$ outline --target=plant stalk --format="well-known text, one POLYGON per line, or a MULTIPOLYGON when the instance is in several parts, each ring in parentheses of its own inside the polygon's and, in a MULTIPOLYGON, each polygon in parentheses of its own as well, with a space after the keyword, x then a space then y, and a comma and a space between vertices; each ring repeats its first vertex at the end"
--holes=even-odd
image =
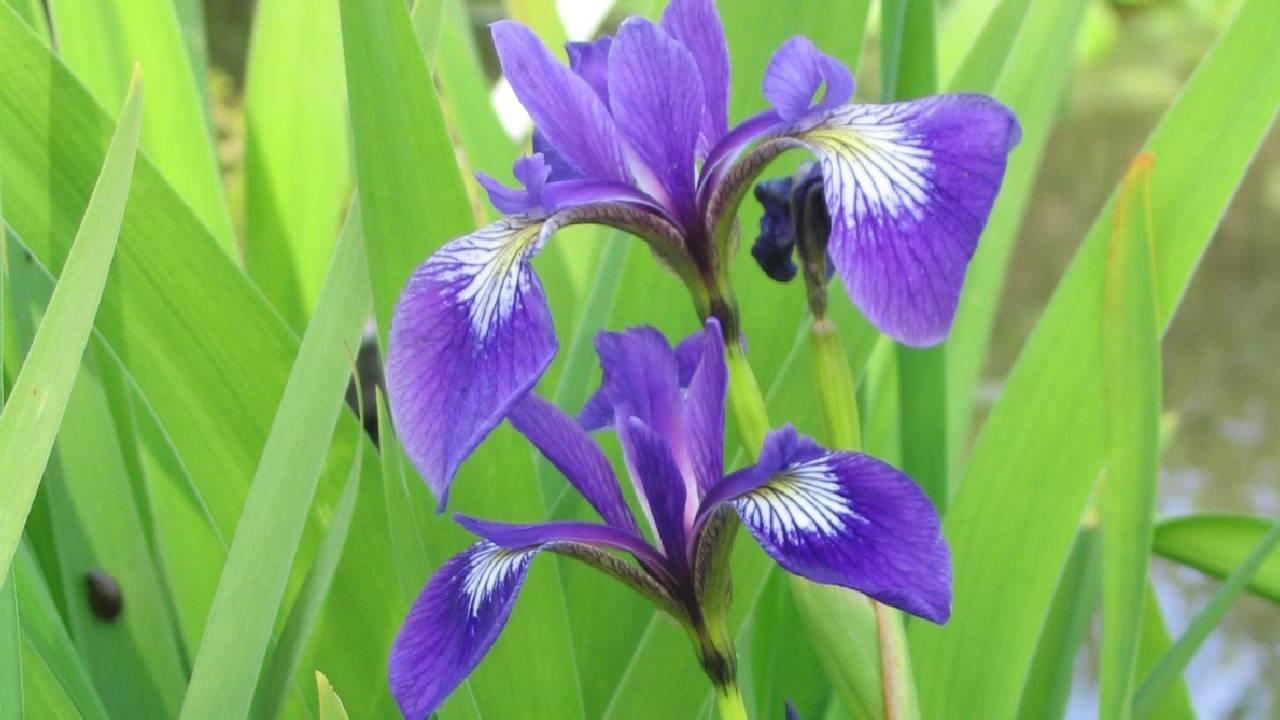
POLYGON ((738 429, 741 442, 748 456, 754 460, 770 427, 763 395, 742 350, 736 342, 730 341, 725 348, 726 363, 728 371, 728 386, 729 408, 738 429))
MULTIPOLYGON (((813 317, 810 328, 812 375, 824 435, 823 440, 828 446, 852 450, 861 450, 860 424, 853 378, 848 359, 834 323, 824 317, 813 317)), ((886 720, 901 720, 918 717, 919 713, 902 619, 898 611, 873 600, 871 604, 875 614, 880 658, 882 704, 886 720)))
POLYGON ((741 694, 736 684, 723 687, 717 686, 715 693, 719 720, 748 720, 748 715, 741 694))
MULTIPOLYGON (((860 428, 852 375, 844 349, 834 325, 824 318, 815 320, 811 327, 813 378, 823 426, 824 440, 831 446, 855 450, 861 445, 860 428)), ((919 716, 914 684, 902 621, 897 611, 873 601, 880 663, 880 698, 886 720, 913 720, 919 716)), ((726 361, 729 373, 728 391, 730 411, 737 425, 742 442, 750 457, 754 459, 769 428, 765 401, 745 356, 735 341, 726 346, 726 361)), ((792 583, 794 588, 806 585, 807 581, 792 583)))

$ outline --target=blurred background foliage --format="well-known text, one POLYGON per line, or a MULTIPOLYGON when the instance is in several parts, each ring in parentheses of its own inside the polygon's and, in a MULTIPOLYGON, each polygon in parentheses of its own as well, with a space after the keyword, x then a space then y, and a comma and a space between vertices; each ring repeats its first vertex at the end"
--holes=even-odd
MULTIPOLYGON (((1275 371, 1280 349, 1280 168, 1280 134, 1273 131, 1262 147, 1188 291, 1188 298, 1164 342, 1165 405, 1175 417, 1176 429, 1162 462, 1158 512, 1221 511, 1280 515, 1280 374, 1275 371)), ((1078 244, 1133 155, 1239 3, 1234 0, 1092 0, 1077 46, 1078 69, 1053 131, 1016 248, 979 396, 989 405, 1078 244)), ((1253 596, 1243 597, 1192 663, 1186 676, 1197 711, 1204 718, 1280 718, 1276 678, 1280 678, 1280 628, 1273 621, 1275 610, 1253 596)), ((219 158, 236 224, 243 223, 244 75, 254 0, 204 0, 219 158)), ((1152 575, 1172 632, 1176 635, 1217 586, 1217 582, 1156 557, 1152 575)), ((560 2, 561 16, 572 37, 591 34, 597 17, 606 28, 631 10, 627 0, 605 10, 610 0, 560 2)), ((1097 620, 1090 644, 1082 653, 1068 715, 1079 718, 1094 713, 1097 620)), ((498 79, 484 24, 507 13, 502 2, 469 0, 467 10, 491 80, 498 79)), ((879 54, 874 8, 859 74, 860 97, 876 98, 879 54)), ((949 2, 938 3, 944 19, 949 2)), ((507 168, 483 168, 503 174, 507 168)))

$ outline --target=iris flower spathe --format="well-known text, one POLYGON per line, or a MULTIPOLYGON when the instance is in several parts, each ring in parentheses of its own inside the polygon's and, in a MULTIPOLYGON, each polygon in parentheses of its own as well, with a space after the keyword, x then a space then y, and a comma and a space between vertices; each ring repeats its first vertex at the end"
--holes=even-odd
POLYGON ((720 324, 712 317, 703 330, 672 349, 655 329, 644 327, 597 335, 596 345, 603 371, 602 386, 587 414, 575 420, 532 393, 515 403, 508 418, 595 509, 603 523, 571 520, 516 524, 454 516, 481 539, 437 568, 412 607, 392 647, 388 670, 392 692, 406 717, 425 718, 480 662, 506 623, 533 556, 546 549, 580 559, 637 589, 687 627, 702 665, 720 692, 736 694, 733 651, 726 624, 728 543, 734 512, 763 549, 786 570, 818 582, 845 586, 935 622, 944 622, 950 613, 950 563, 936 513, 922 490, 903 473, 869 455, 824 449, 789 426, 768 433, 755 464, 728 474, 723 471, 724 408, 727 376, 720 324), (650 541, 635 519, 607 459, 582 424, 609 424, 617 434, 650 541))
POLYGON ((737 311, 726 273, 736 242, 736 211, 747 190, 769 162, 788 148, 806 148, 818 158, 831 226, 829 255, 852 300, 879 329, 909 345, 936 343, 948 330, 967 266, 1004 174, 1007 154, 1020 138, 1016 119, 1007 108, 985 95, 942 95, 886 105, 848 104, 855 86, 847 68, 797 35, 775 51, 765 73, 762 92, 771 105, 730 128, 728 121, 729 57, 712 0, 672 0, 657 24, 633 16, 622 23, 615 37, 568 45, 569 67, 559 64, 529 29, 515 22, 500 21, 490 27, 503 72, 534 122, 533 154, 516 161, 514 174, 523 187, 510 189, 481 174, 492 203, 507 216, 436 250, 410 277, 392 318, 386 370, 392 413, 407 452, 443 505, 456 468, 540 377, 558 349, 550 313, 530 260, 557 229, 575 223, 601 223, 641 237, 688 286, 701 317, 718 317, 727 340, 737 339, 737 311))

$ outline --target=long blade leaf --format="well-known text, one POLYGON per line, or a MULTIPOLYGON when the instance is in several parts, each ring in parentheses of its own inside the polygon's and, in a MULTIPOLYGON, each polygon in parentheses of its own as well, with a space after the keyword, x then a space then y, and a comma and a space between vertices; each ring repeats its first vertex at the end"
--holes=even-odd
POLYGON ((147 74, 147 91, 153 107, 165 110, 147 113, 142 126, 142 147, 168 181, 175 187, 230 255, 239 257, 213 145, 213 135, 202 97, 207 89, 197 81, 174 0, 53 0, 48 4, 60 57, 105 108, 115 108, 122 103, 135 61, 147 74))
POLYGON ((1182 671, 1203 642, 1222 619, 1235 601, 1244 591, 1250 580, 1280 543, 1280 523, 1276 521, 1241 564, 1234 570, 1204 608, 1196 616, 1183 634, 1157 662, 1138 688, 1133 699, 1133 716, 1137 718, 1149 717, 1156 704, 1180 676, 1182 671))
POLYGON ((277 718, 298 671, 305 648, 333 579, 342 555, 356 507, 361 478, 364 443, 358 443, 346 485, 336 507, 331 521, 306 580, 293 605, 275 648, 260 689, 254 700, 254 710, 251 717, 277 718))
POLYGON ((116 245, 130 188, 141 118, 141 93, 135 83, 122 109, 119 124, 47 312, 14 386, 13 397, 0 415, 0 466, 6 469, 0 484, 0 577, 7 572, 62 419, 99 304, 116 245))
POLYGON ((1052 605, 1041 632, 1035 655, 1021 698, 1017 717, 1023 720, 1063 717, 1071 688, 1075 658, 1096 609, 1101 588, 1101 544, 1097 527, 1082 526, 1077 536, 1057 587, 1052 605))
POLYGON ((22 653, 23 703, 29 717, 79 717, 93 720, 106 719, 108 715, 65 628, 35 556, 28 544, 24 542, 17 551, 12 568, 12 579, 17 598, 19 618, 23 639, 22 653))
POLYGON ((315 674, 319 700, 319 720, 347 720, 348 716, 341 700, 334 690, 328 679, 318 670, 315 674))
MULTIPOLYGON (((1273 521, 1266 518, 1253 516, 1214 514, 1198 514, 1167 519, 1157 524, 1154 541, 1154 551, 1162 556, 1195 568, 1218 578, 1225 578, 1240 564, 1266 533, 1273 521)), ((1261 566, 1248 585, 1249 591, 1280 604, 1280 553, 1273 553, 1261 566)))
POLYGON ((1156 285, 1149 186, 1153 157, 1143 153, 1134 160, 1121 185, 1114 212, 1105 275, 1102 326, 1105 479, 1100 490, 1098 504, 1102 521, 1103 567, 1099 716, 1103 718, 1127 718, 1137 653, 1152 536, 1159 453, 1160 379, 1159 319, 1156 310, 1156 285))
MULTIPOLYGON (((988 345, 1008 271, 1008 266, 1041 162, 1071 74, 1073 49, 1087 3, 1071 1, 1037 2, 1030 6, 1003 70, 998 77, 984 74, 992 70, 987 60, 975 60, 992 49, 985 43, 975 45, 968 58, 975 58, 970 74, 957 75, 948 89, 955 91, 992 92, 1016 112, 1023 130, 1022 142, 1010 157, 1005 179, 966 275, 952 330, 947 341, 948 419, 952 481, 950 492, 954 495, 970 437, 975 392, 987 355, 988 345)), ((993 34, 992 44, 1005 42, 993 34)), ((1001 8, 1019 0, 1005 0, 1001 8)))
MULTIPOLYGON (((177 194, 167 185, 144 154, 138 161, 113 271, 128 282, 108 282, 95 326, 127 371, 146 412, 162 442, 154 450, 173 454, 163 465, 182 469, 196 495, 180 513, 164 507, 151 515, 173 520, 161 529, 174 550, 162 553, 171 568, 185 560, 178 551, 189 543, 232 537, 298 350, 298 340, 177 194), (180 523, 201 508, 213 522, 213 534, 200 527, 189 533, 180 523)), ((112 127, 107 115, 9 7, 0 4, 0 39, 10 71, 0 77, 0 150, 4 156, 6 218, 29 253, 45 267, 60 271, 106 150, 112 127)), ((331 677, 351 693, 347 700, 360 715, 377 714, 391 705, 384 678, 367 670, 383 661, 397 618, 403 615, 382 512, 366 515, 360 502, 337 575, 309 652, 323 659, 331 677), (351 623, 343 608, 360 607, 370 626, 351 623)), ((292 572, 285 605, 301 585, 349 469, 356 418, 343 413, 332 447, 292 572)), ((221 563, 194 562, 171 580, 195 601, 182 607, 184 636, 196 639, 216 587, 221 563)), ((180 498, 189 491, 179 488, 163 497, 180 498)), ((376 473, 377 462, 370 460, 365 466, 376 473)))
POLYGON ((257 4, 250 43, 245 96, 245 269, 294 329, 303 329, 316 300, 351 189, 344 64, 337 3, 302 0, 264 0, 257 4))
MULTIPOLYGON (((1152 584, 1148 582, 1146 590, 1139 654, 1136 677, 1144 677, 1167 652, 1171 644, 1158 597, 1152 584)), ((1162 720, 1194 720, 1196 717, 1185 682, 1180 676, 1154 705, 1152 714, 1162 720)))
POLYGON ((308 327, 259 464, 218 587, 182 709, 182 718, 241 716, 248 711, 289 576, 345 392, 350 357, 357 345, 371 305, 358 211, 354 206, 336 246, 314 317, 308 327))
MULTIPOLYGON (((1103 278, 1110 204, 1088 236, 1033 333, 982 432, 944 527, 953 548, 955 588, 952 620, 944 629, 914 623, 909 632, 925 716, 943 715, 960 706, 978 717, 1002 717, 1012 714, 1079 517, 1092 489, 1102 461, 1100 335, 1103 278), (999 657, 1004 671, 991 673, 983 659, 999 657)), ((1166 327, 1195 266, 1280 103, 1280 57, 1263 51, 1280 43, 1280 9, 1268 0, 1248 0, 1199 67, 1150 139, 1146 149, 1163 159, 1152 175, 1152 209, 1160 244, 1156 259, 1161 327, 1166 327)))
POLYGON ((0 708, 4 708, 5 718, 23 718, 23 681, 21 669, 21 653, 22 635, 15 584, 11 569, 0 586, 0 708))
POLYGON ((413 268, 434 248, 445 241, 471 230, 469 206, 460 178, 452 142, 447 132, 436 93, 404 3, 397 0, 340 0, 341 20, 357 173, 364 207, 362 215, 375 312, 383 347, 393 304, 413 268))

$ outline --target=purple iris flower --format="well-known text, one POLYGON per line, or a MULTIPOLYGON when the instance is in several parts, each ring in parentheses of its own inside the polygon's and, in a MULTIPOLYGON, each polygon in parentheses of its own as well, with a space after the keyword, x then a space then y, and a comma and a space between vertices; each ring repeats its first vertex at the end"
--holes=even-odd
POLYGON ((622 23, 615 37, 568 45, 569 67, 559 63, 528 28, 508 20, 490 27, 503 72, 534 122, 533 155, 515 162, 519 190, 479 177, 504 218, 440 247, 410 277, 392 317, 386 371, 393 416, 408 454, 444 507, 451 478, 462 461, 541 377, 558 347, 543 289, 529 262, 556 229, 581 222, 617 227, 643 239, 689 288, 700 317, 718 316, 727 341, 738 339, 737 314, 727 270, 737 243, 736 212, 747 190, 769 162, 788 148, 811 150, 820 165, 831 223, 830 257, 852 300, 876 326, 902 343, 924 345, 940 341, 950 325, 966 268, 1004 175, 1007 154, 1021 134, 1010 110, 986 95, 942 95, 886 105, 847 104, 855 87, 849 70, 798 35, 775 51, 764 76, 763 94, 772 106, 730 128, 728 122, 729 60, 722 28, 711 0, 672 0, 658 24, 633 16, 622 23))
POLYGON ((457 521, 482 539, 437 568, 409 612, 390 652, 389 675, 392 692, 406 717, 425 718, 480 662, 508 619, 532 558, 545 549, 583 560, 643 593, 688 628, 703 667, 722 691, 734 682, 732 647, 717 646, 715 627, 723 632, 727 587, 714 579, 727 576, 727 543, 733 513, 782 568, 817 582, 846 586, 937 623, 945 622, 950 612, 950 555, 939 530, 939 520, 925 493, 905 474, 868 455, 823 449, 788 425, 767 434, 757 463, 726 475, 722 464, 727 376, 720 324, 712 317, 703 330, 673 350, 660 333, 648 326, 598 334, 596 344, 604 375, 599 396, 608 401, 608 416, 594 414, 616 432, 650 540, 634 517, 608 460, 581 424, 532 392, 512 406, 509 421, 539 449, 596 511, 603 522, 567 520, 522 525, 454 515, 457 521))

